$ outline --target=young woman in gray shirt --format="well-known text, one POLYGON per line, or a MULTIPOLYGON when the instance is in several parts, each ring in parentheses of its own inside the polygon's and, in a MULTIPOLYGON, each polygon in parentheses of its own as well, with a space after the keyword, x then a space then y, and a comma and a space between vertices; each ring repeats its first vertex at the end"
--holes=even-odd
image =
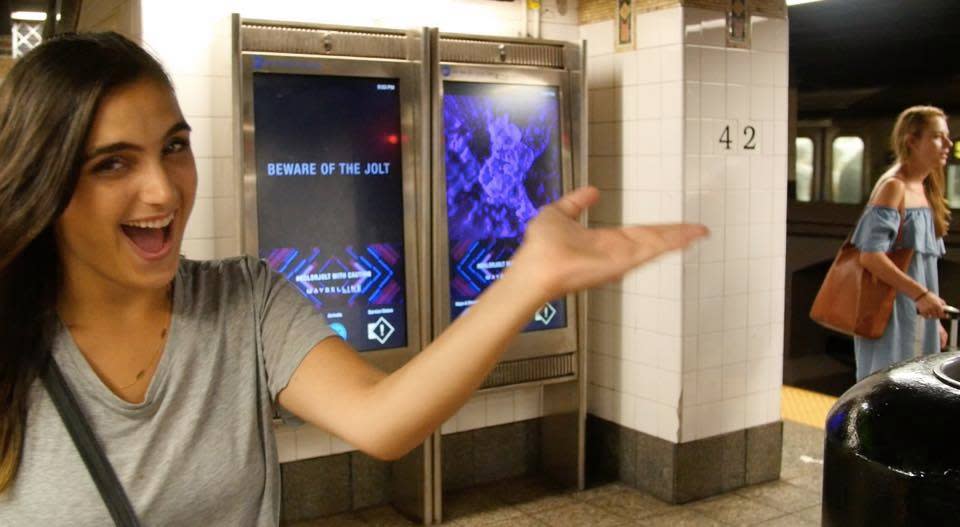
POLYGON ((270 420, 274 403, 380 459, 396 459, 416 446, 466 402, 492 368, 505 347, 546 300, 620 278, 627 271, 667 251, 684 247, 706 231, 692 224, 588 230, 575 220, 599 197, 596 189, 582 188, 543 208, 527 229, 525 239, 502 278, 489 287, 474 306, 408 364, 389 376, 377 370, 328 328, 309 302, 262 262, 246 258, 196 263, 178 255, 198 183, 189 130, 163 68, 137 45, 116 34, 70 35, 47 41, 18 62, 0 87, 0 347, 0 525, 106 525, 111 518, 39 378, 52 361, 60 368, 140 519, 155 525, 276 525, 279 520, 279 470, 270 420))

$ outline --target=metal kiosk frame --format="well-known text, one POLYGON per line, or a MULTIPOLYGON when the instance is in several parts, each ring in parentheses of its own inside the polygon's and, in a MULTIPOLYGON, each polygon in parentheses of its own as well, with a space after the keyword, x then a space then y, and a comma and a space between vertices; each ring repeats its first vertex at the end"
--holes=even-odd
MULTIPOLYGON (((433 169, 433 320, 434 336, 439 335, 450 323, 449 274, 446 192, 443 140, 443 104, 444 82, 512 84, 556 87, 559 94, 562 180, 564 192, 586 183, 586 125, 585 45, 532 39, 508 39, 469 35, 445 34, 432 28, 430 35, 431 55, 436 58, 433 64, 431 99, 434 150, 432 154, 433 169)), ((543 390, 543 419, 541 424, 540 463, 544 474, 559 483, 582 489, 584 485, 584 456, 586 401, 586 297, 582 294, 567 295, 567 327, 520 334, 480 388, 485 391, 512 389, 522 385, 541 385, 543 390)), ((435 519, 442 519, 442 469, 441 436, 438 431, 434 443, 435 519)))
MULTIPOLYGON (((258 256, 257 180, 254 143, 256 130, 254 121, 252 83, 254 72, 398 79, 401 108, 401 132, 406 140, 402 142, 404 230, 404 251, 406 274, 407 345, 401 348, 364 352, 364 357, 386 372, 396 370, 422 349, 431 333, 429 317, 422 315, 422 306, 429 305, 427 269, 418 263, 430 261, 424 234, 429 211, 426 191, 429 187, 429 112, 423 108, 424 95, 429 89, 428 49, 423 30, 402 31, 243 19, 234 14, 233 21, 235 115, 238 123, 235 141, 241 160, 240 196, 243 196, 241 230, 242 247, 245 254, 258 256)), ((391 465, 390 503, 403 513, 429 524, 433 523, 432 436, 419 448, 391 465)))

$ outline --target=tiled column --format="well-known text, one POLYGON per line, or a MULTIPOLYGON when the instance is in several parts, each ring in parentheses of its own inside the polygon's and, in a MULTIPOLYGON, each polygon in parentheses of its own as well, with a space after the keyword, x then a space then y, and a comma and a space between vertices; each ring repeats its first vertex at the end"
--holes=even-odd
MULTIPOLYGON (((639 33, 638 49, 615 54, 612 20, 583 25, 582 33, 588 44, 590 147, 589 169, 590 181, 601 189, 601 203, 591 213, 591 223, 597 226, 675 221, 682 220, 682 128, 683 124, 682 61, 682 38, 679 8, 647 14, 658 29, 639 33)), ((590 408, 593 415, 673 444, 678 441, 682 356, 682 260, 679 254, 649 264, 618 283, 591 292, 589 306, 590 408)))
POLYGON ((787 132, 787 29, 783 2, 751 2, 751 45, 746 50, 726 47, 726 12, 710 8, 727 2, 665 2, 635 2, 635 50, 615 52, 613 20, 592 21, 581 28, 590 50, 590 179, 601 189, 602 201, 590 218, 597 225, 685 221, 702 222, 711 228, 711 237, 683 255, 668 256, 641 269, 618 284, 591 292, 590 309, 590 459, 595 475, 620 478, 670 501, 687 501, 778 476, 780 441, 779 393, 782 364, 787 132))

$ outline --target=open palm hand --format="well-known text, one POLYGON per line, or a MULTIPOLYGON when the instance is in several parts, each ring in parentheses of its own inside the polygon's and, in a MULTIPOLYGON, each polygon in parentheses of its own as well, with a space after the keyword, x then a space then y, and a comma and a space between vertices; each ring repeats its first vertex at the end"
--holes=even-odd
POLYGON ((539 287, 549 299, 619 279, 627 272, 666 252, 685 247, 695 240, 707 234, 705 226, 691 224, 671 224, 588 229, 577 221, 581 213, 598 201, 599 193, 594 187, 585 187, 569 193, 550 205, 543 207, 535 219, 529 223, 524 240, 511 265, 513 272, 525 276, 533 286, 539 287))

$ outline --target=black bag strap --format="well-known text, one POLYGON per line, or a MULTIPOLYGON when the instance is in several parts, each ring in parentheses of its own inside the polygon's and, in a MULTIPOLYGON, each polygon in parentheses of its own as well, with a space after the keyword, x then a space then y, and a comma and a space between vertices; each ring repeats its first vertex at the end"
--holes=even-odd
POLYGON ((70 391, 56 362, 51 358, 42 378, 43 383, 64 423, 111 516, 118 527, 135 527, 139 526, 135 513, 109 461, 100 447, 73 395, 70 391))

